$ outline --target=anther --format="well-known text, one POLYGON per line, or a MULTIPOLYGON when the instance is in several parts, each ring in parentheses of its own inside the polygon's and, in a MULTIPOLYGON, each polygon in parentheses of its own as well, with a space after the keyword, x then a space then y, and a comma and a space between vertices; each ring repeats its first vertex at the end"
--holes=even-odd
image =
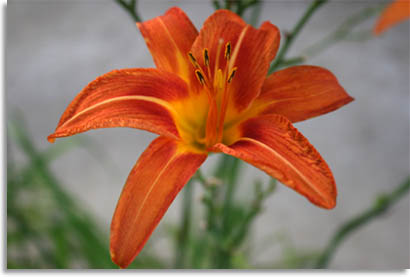
POLYGON ((237 71, 237 67, 234 67, 231 71, 228 78, 228 83, 230 83, 235 75, 236 71, 237 71))
POLYGON ((205 48, 204 51, 204 62, 205 66, 207 66, 208 68, 209 64, 209 52, 207 48, 205 48))
POLYGON ((231 55, 231 46, 230 42, 227 42, 225 46, 225 52, 224 56, 226 60, 229 60, 231 55))
POLYGON ((196 72, 195 73, 198 80, 201 84, 202 85, 206 84, 205 83, 205 79, 203 75, 199 69, 198 69, 194 71, 196 72))
POLYGON ((194 67, 197 68, 199 67, 199 65, 197 61, 191 52, 189 52, 188 55, 189 58, 194 67))

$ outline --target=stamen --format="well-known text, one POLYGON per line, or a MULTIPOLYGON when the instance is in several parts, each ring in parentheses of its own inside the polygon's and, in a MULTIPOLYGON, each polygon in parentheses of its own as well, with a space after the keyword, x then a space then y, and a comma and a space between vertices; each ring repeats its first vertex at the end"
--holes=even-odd
POLYGON ((225 59, 229 61, 229 60, 231 56, 231 46, 230 42, 227 42, 225 48, 225 53, 224 55, 225 59))
POLYGON ((205 66, 209 67, 209 52, 207 48, 205 48, 204 51, 204 62, 205 66))
POLYGON ((237 71, 237 67, 234 67, 231 71, 228 78, 227 82, 230 83, 235 75, 236 71, 237 71))
POLYGON ((217 88, 221 89, 224 88, 224 80, 223 73, 221 69, 218 69, 216 76, 216 82, 217 88))
POLYGON ((195 72, 196 76, 198 80, 201 84, 202 85, 206 84, 205 83, 205 79, 202 73, 199 69, 196 69, 195 72))
POLYGON ((241 47, 242 42, 247 31, 250 25, 246 25, 239 36, 239 37, 236 43, 232 53, 232 58, 229 62, 229 66, 228 67, 229 71, 231 71, 235 64, 237 56, 238 56, 240 47, 241 47))
POLYGON ((199 65, 197 61, 193 55, 192 52, 189 52, 188 55, 189 58, 194 67, 197 68, 199 67, 199 65))

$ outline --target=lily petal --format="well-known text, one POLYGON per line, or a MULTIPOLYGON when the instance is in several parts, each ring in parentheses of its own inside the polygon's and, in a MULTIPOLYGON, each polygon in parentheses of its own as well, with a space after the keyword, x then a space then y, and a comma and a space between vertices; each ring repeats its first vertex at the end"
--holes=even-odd
POLYGON ((195 39, 198 35, 198 32, 184 11, 177 7, 175 7, 170 9, 163 15, 141 23, 137 23, 138 26, 143 36, 152 55, 157 68, 170 72, 173 72, 177 74, 187 82, 190 80, 194 80, 196 82, 194 73, 190 66, 191 66, 187 55, 195 39))
POLYGON ((396 0, 387 7, 382 13, 375 25, 373 31, 374 35, 379 35, 388 29, 404 20, 408 19, 410 16, 410 1, 406 0, 396 0))
POLYGON ((178 193, 205 160, 208 155, 203 153, 196 153, 192 152, 180 145, 174 140, 163 137, 160 137, 153 141, 141 156, 131 172, 127 180, 122 192, 114 214, 111 226, 111 240, 110 247, 112 259, 116 264, 123 268, 127 267, 142 249, 148 239, 155 228, 178 193))
MULTIPOLYGON (((238 112, 246 108, 259 93, 261 88, 270 64, 276 54, 280 40, 280 33, 277 27, 268 22, 264 22, 258 30, 249 25, 234 13, 227 10, 218 10, 205 21, 197 39, 195 41, 191 50, 195 57, 203 57, 203 52, 206 47, 209 51, 211 76, 215 75, 215 64, 218 63, 218 68, 225 69, 226 61, 224 54, 226 43, 230 42, 232 49, 228 70, 228 73, 234 67, 238 68, 229 87, 234 110, 238 112)), ((203 58, 197 60, 202 68, 206 68, 203 58)))
POLYGON ((92 82, 82 90, 70 104, 64 112, 54 133, 47 138, 52 143, 55 138, 69 136, 97 128, 120 127, 128 127, 142 129, 170 137, 178 138, 179 134, 174 121, 176 114, 173 110, 172 103, 188 96, 187 84, 176 75, 155 69, 124 69, 113 71, 101 76, 92 82))
POLYGON ((220 143, 215 145, 211 150, 223 152, 241 159, 255 166, 306 197, 311 202, 321 207, 329 209, 335 207, 337 192, 335 182, 329 167, 317 151, 301 133, 294 127, 288 119, 280 115, 266 115, 249 119, 240 125, 240 132, 242 135, 235 143, 229 146, 220 143))
POLYGON ((278 71, 267 77, 264 83, 260 94, 253 104, 252 109, 261 114, 279 114, 283 115, 293 122, 297 122, 330 112, 339 108, 354 100, 351 96, 348 95, 332 73, 326 69, 315 66, 296 66, 278 71))

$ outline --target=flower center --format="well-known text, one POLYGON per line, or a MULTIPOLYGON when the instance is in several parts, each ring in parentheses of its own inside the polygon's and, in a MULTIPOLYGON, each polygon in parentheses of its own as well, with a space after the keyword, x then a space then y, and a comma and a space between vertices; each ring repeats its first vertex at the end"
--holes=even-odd
POLYGON ((203 67, 201 67, 197 60, 191 52, 188 53, 188 56, 195 69, 195 74, 198 81, 207 95, 208 103, 208 112, 205 126, 204 127, 205 131, 197 137, 197 142, 203 145, 207 148, 214 145, 214 144, 222 141, 223 133, 223 128, 225 117, 227 111, 230 94, 229 85, 234 77, 238 67, 234 67, 234 59, 232 59, 231 42, 226 42, 224 54, 225 65, 222 70, 219 64, 220 57, 223 44, 223 40, 221 38, 218 43, 213 72, 212 70, 209 55, 209 50, 206 48, 203 49, 203 67))

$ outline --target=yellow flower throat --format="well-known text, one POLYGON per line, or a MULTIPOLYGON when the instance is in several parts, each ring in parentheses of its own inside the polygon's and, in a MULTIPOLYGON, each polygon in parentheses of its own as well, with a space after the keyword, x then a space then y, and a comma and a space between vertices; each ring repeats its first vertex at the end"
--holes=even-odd
POLYGON ((234 67, 231 58, 232 53, 231 48, 231 43, 227 42, 225 45, 224 57, 226 61, 224 69, 223 71, 219 66, 219 58, 223 42, 222 38, 219 40, 217 50, 213 77, 212 75, 210 66, 209 51, 207 48, 203 49, 203 53, 204 69, 200 66, 197 60, 191 52, 187 54, 194 68, 197 79, 206 94, 208 102, 208 109, 206 118, 194 135, 194 139, 193 144, 197 147, 205 149, 223 140, 223 134, 225 117, 227 110, 230 96, 228 87, 234 77, 238 67, 234 67))

